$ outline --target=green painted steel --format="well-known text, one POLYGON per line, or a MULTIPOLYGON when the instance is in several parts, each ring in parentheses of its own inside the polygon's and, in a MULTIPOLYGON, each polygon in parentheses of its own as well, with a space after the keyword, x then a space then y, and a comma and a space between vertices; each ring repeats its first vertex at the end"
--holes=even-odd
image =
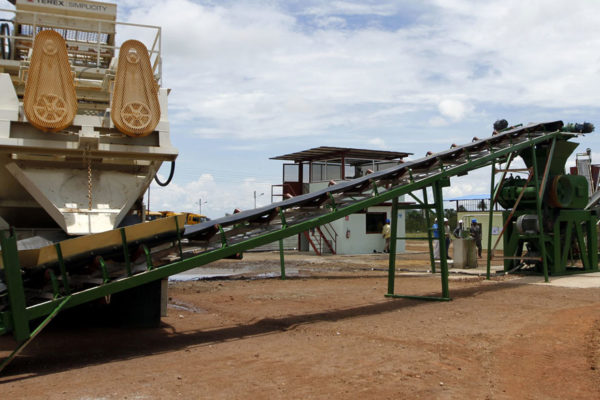
POLYGON ((21 342, 9 356, 0 363, 0 372, 35 338, 54 318, 66 305, 72 296, 68 296, 63 298, 58 305, 47 317, 25 340, 21 342))
MULTIPOLYGON (((425 214, 426 219, 427 235, 428 244, 430 259, 431 272, 436 273, 435 259, 434 257, 433 240, 432 233, 430 227, 432 226, 431 221, 429 214, 429 209, 425 214)), ((422 191, 425 205, 428 207, 427 188, 423 188, 422 191)))
POLYGON ((60 295, 60 293, 58 281, 53 271, 51 270, 49 270, 50 279, 53 292, 53 298, 55 299, 59 297, 60 295))
POLYGON ((143 245, 142 248, 145 254, 147 270, 149 270, 153 269, 153 264, 151 255, 149 250, 146 245, 143 245))
POLYGON ((71 294, 67 272, 62 253, 62 251, 60 243, 56 243, 55 246, 58 261, 61 273, 61 279, 62 277, 64 291, 67 295, 71 294))
POLYGON ((438 225, 438 230, 440 269, 442 292, 442 298, 446 299, 450 298, 449 292, 448 277, 447 250, 444 231, 444 210, 443 205, 442 184, 443 180, 439 180, 433 183, 434 198, 436 205, 438 225))
POLYGON ((285 281, 286 277, 285 266, 284 249, 283 244, 283 240, 280 239, 279 242, 280 262, 280 279, 285 281))
POLYGON ((588 201, 587 183, 584 177, 564 175, 565 170, 564 163, 575 148, 577 144, 567 142, 560 136, 555 136, 550 143, 536 145, 524 150, 521 154, 527 166, 532 168, 533 187, 528 187, 526 193, 520 188, 522 180, 509 180, 502 189, 496 188, 499 195, 499 202, 505 206, 513 202, 522 192, 524 200, 503 213, 506 229, 504 233, 505 271, 511 271, 523 263, 534 265, 544 276, 545 282, 549 281, 549 275, 560 275, 569 273, 568 258, 580 260, 583 267, 576 267, 581 272, 598 271, 598 251, 596 226, 598 219, 596 212, 582 209, 588 201), (519 232, 514 222, 506 222, 511 215, 516 219, 534 217, 538 224, 535 228, 530 226, 527 230, 519 232), (540 168, 539 160, 545 160, 543 172, 540 168), (527 246, 527 254, 523 254, 523 246, 527 246))
MULTIPOLYGON (((549 282, 548 275, 548 262, 546 252, 546 237, 543 226, 539 231, 539 239, 541 243, 540 248, 541 252, 543 272, 544 276, 545 282, 549 282)), ((540 186, 538 165, 537 161, 537 157, 536 146, 531 146, 532 154, 534 177, 535 187, 537 191, 541 190, 540 186)), ((543 221, 542 206, 542 200, 538 195, 536 198, 536 210, 538 221, 543 221)))
POLYGON ((103 257, 99 256, 98 258, 98 262, 100 266, 102 274, 104 284, 108 282, 109 282, 109 276, 107 268, 104 260, 103 257))
POLYGON ((29 318, 27 318, 26 303, 25 294, 21 274, 17 248, 16 238, 13 233, 7 238, 4 234, 0 234, 4 271, 4 277, 8 290, 8 294, 10 306, 11 327, 7 322, 8 315, 2 318, 5 329, 13 329, 16 342, 21 342, 28 339, 30 335, 29 324, 29 318))
MULTIPOLYGON (((327 212, 290 225, 284 224, 281 227, 236 243, 227 242, 224 232, 220 229, 223 240, 222 247, 199 254, 195 256, 104 283, 98 286, 73 293, 65 308, 72 307, 179 273, 195 267, 201 266, 232 255, 295 235, 315 227, 329 223, 345 216, 419 190, 423 190, 426 196, 426 188, 433 185, 436 212, 439 221, 443 221, 443 199, 441 193, 442 187, 449 184, 449 177, 463 175, 470 171, 489 165, 496 160, 518 153, 539 143, 547 143, 555 138, 570 137, 557 132, 551 132, 540 136, 530 137, 524 141, 499 149, 492 149, 493 152, 478 157, 470 156, 470 161, 457 165, 453 164, 439 165, 439 170, 419 179, 417 174, 409 171, 412 178, 409 183, 393 186, 389 189, 375 185, 372 195, 350 204, 338 204, 327 212)), ((2 322, 11 319, 9 323, 4 322, 5 330, 19 331, 19 337, 29 337, 24 327, 30 320, 51 314, 61 303, 61 298, 25 307, 22 285, 10 281, 8 287, 19 293, 20 299, 10 301, 10 310, 0 314, 2 322)), ((445 255, 445 243, 439 247, 444 257, 440 260, 442 285, 442 299, 449 300, 448 275, 448 267, 445 255)), ((18 272, 18 257, 15 244, 14 249, 3 245, 3 256, 8 270, 16 270, 16 276, 20 279, 18 272)), ((126 238, 123 238, 123 250, 127 263, 128 255, 126 238)), ((425 207, 430 207, 425 199, 425 207)), ((435 269, 434 263, 431 270, 435 269)))
POLYGON ((491 174, 490 203, 488 219, 488 244, 487 249, 486 272, 486 279, 490 281, 491 269, 491 261, 493 253, 492 240, 492 227, 494 203, 495 195, 494 197, 495 179, 496 169, 494 161, 491 166, 491 174))
POLYGON ((392 200, 391 217, 391 234, 389 246, 389 256, 388 279, 388 294, 394 294, 395 288, 395 263, 397 246, 398 206, 398 199, 397 197, 392 200))
MULTIPOLYGON (((280 262, 280 268, 281 280, 285 280, 286 278, 285 264, 284 251, 283 240, 281 239, 279 240, 280 262)), ((280 217, 281 223, 281 229, 285 229, 287 228, 287 224, 284 212, 281 208, 278 208, 277 211, 280 217)))

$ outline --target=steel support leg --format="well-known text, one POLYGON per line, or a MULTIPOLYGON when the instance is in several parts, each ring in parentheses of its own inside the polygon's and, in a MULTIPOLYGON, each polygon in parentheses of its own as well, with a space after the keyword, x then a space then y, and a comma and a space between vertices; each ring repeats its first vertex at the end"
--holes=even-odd
POLYGON ((30 335, 29 322, 26 315, 26 302, 24 289, 18 255, 16 238, 13 234, 6 238, 3 232, 0 234, 2 249, 2 253, 6 285, 8 289, 8 295, 12 321, 13 323, 13 333, 14 337, 17 342, 22 342, 28 339, 30 335))
MULTIPOLYGON (((397 235, 397 225, 398 197, 392 199, 392 219, 390 245, 390 252, 388 276, 388 292, 385 297, 410 299, 430 301, 447 301, 451 300, 448 294, 448 278, 447 263, 446 266, 446 272, 442 274, 442 297, 428 296, 404 295, 394 294, 395 290, 394 284, 395 282, 395 262, 397 235)), ((430 246, 430 259, 432 263, 432 272, 435 273, 435 262, 433 254, 431 231, 428 229, 428 239, 430 246)), ((428 228, 430 224, 429 215, 429 209, 426 207, 426 217, 428 228)), ((423 189, 425 204, 427 206, 427 197, 426 188, 423 189)), ((434 197, 435 195, 435 188, 434 190, 434 197)))
POLYGON ((597 225, 597 219, 593 214, 588 217, 589 218, 586 224, 587 231, 588 247, 588 252, 590 259, 590 268, 595 271, 599 270, 598 269, 598 248, 597 225))
POLYGON ((51 314, 47 316, 43 322, 36 328, 26 340, 19 344, 15 350, 0 364, 0 372, 14 360, 23 349, 44 329, 65 306, 71 298, 70 295, 62 299, 60 304, 55 308, 51 314))
POLYGON ((435 263, 432 238, 432 234, 430 229, 431 227, 431 222, 429 214, 429 210, 427 207, 428 205, 427 188, 423 188, 423 200, 426 206, 425 213, 426 222, 427 230, 427 234, 429 246, 430 262, 431 268, 431 272, 434 273, 436 272, 436 268, 435 263))
MULTIPOLYGON (((536 208, 538 219, 540 223, 540 230, 539 234, 540 250, 541 254, 544 277, 545 282, 549 282, 548 273, 548 267, 546 249, 546 236, 544 232, 543 222, 542 205, 542 199, 538 196, 536 196, 536 208)), ((538 175, 537 154, 536 146, 535 145, 531 147, 532 151, 532 156, 534 172, 534 179, 536 190, 538 191, 541 189, 538 175)))
POLYGON ((285 280, 286 278, 285 268, 284 253, 283 240, 279 240, 280 263, 281 273, 281 280, 285 280))
POLYGON ((388 294, 394 294, 395 274, 395 264, 397 244, 397 233, 398 205, 398 198, 396 197, 392 199, 391 219, 391 233, 389 251, 389 258, 388 281, 388 294))
POLYGON ((495 162, 492 162, 491 180, 490 191, 490 205, 489 209, 488 230, 487 260, 486 277, 487 281, 490 279, 491 265, 491 261, 493 249, 492 244, 492 231, 493 213, 493 209, 495 197, 494 189, 495 187, 495 162))
POLYGON ((445 243, 444 222, 444 214, 443 203, 442 186, 440 180, 433 183, 434 199, 436 206, 436 211, 438 223, 438 234, 440 254, 440 270, 441 274, 442 296, 444 298, 449 298, 448 271, 446 241, 445 243))

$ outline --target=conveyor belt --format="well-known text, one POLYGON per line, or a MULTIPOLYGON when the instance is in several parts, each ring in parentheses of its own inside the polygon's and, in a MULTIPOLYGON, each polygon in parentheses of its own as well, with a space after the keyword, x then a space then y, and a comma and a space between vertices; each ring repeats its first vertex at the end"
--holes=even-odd
MULTIPOLYGON (((493 153, 550 133, 559 131, 563 125, 561 121, 533 124, 504 131, 483 139, 474 138, 472 142, 461 146, 456 146, 444 151, 430 154, 422 158, 404 163, 395 167, 380 171, 349 181, 344 181, 318 191, 298 196, 262 207, 244 211, 228 216, 194 225, 186 226, 182 236, 196 246, 196 251, 185 253, 184 256, 192 256, 222 247, 225 241, 229 246, 282 228, 284 218, 286 227, 291 227, 329 213, 334 209, 341 217, 348 214, 343 210, 366 199, 376 198, 389 191, 410 183, 424 182, 422 186, 427 186, 426 179, 446 172, 451 168, 462 167, 461 173, 480 167, 475 161, 488 157, 493 153)), ((86 236, 86 242, 91 245, 65 256, 66 267, 69 272, 88 264, 97 256, 109 256, 115 253, 114 245, 108 248, 102 239, 102 234, 86 236)), ((133 253, 139 245, 155 246, 159 242, 155 236, 133 242, 128 242, 128 252, 133 253)), ((44 264, 31 264, 21 263, 26 267, 52 268, 58 274, 58 265, 55 259, 44 264)), ((177 236, 174 233, 160 236, 163 243, 175 240, 177 236)))
MULTIPOLYGON (((474 138, 471 143, 453 147, 448 150, 432 154, 416 160, 406 162, 396 167, 376 172, 353 180, 341 182, 324 189, 295 197, 259 208, 242 212, 200 224, 186 227, 184 237, 193 240, 210 241, 218 232, 217 225, 224 228, 242 224, 263 225, 270 223, 281 226, 279 212, 283 211, 288 226, 306 219, 330 211, 323 206, 335 202, 338 211, 351 204, 373 195, 373 187, 376 186, 380 192, 386 190, 385 186, 390 184, 394 187, 410 182, 418 181, 442 172, 444 166, 463 165, 484 157, 499 149, 503 149, 539 136, 560 130, 563 125, 562 121, 546 122, 511 129, 484 139, 474 138), (309 210, 308 214, 301 212, 309 210)), ((261 231, 269 230, 264 225, 261 231)))
MULTIPOLYGON (((182 236, 189 241, 188 250, 174 247, 179 256, 175 261, 161 265, 153 265, 159 250, 156 246, 153 257, 147 252, 146 262, 132 266, 123 260, 144 248, 173 241, 177 244, 181 238, 174 229, 173 234, 159 237, 141 238, 133 242, 124 239, 121 256, 110 260, 110 265, 106 266, 98 261, 98 256, 112 256, 116 249, 106 249, 105 244, 86 239, 91 246, 71 255, 72 261, 64 258, 62 265, 52 262, 25 270, 22 284, 20 270, 15 268, 18 258, 16 243, 12 245, 9 239, 3 240, 3 248, 15 250, 3 252, 5 273, 14 282, 18 282, 24 292, 21 309, 5 302, 3 311, 0 303, 0 334, 11 330, 16 322, 2 322, 17 316, 27 321, 51 314, 59 307, 67 308, 167 277, 267 243, 283 239, 367 208, 432 185, 440 180, 460 175, 505 159, 535 145, 547 143, 559 137, 566 140, 578 135, 559 131, 563 126, 561 120, 513 128, 483 139, 474 138, 470 143, 439 152, 349 181, 345 181, 315 192, 298 196, 260 208, 245 211, 222 218, 191 226, 186 226, 182 236), (51 282, 47 281, 47 274, 58 276, 51 282), (71 297, 66 305, 62 300, 67 294, 71 297), (87 264, 81 261, 87 256, 87 264)), ((11 280, 6 280, 10 293, 11 280)))

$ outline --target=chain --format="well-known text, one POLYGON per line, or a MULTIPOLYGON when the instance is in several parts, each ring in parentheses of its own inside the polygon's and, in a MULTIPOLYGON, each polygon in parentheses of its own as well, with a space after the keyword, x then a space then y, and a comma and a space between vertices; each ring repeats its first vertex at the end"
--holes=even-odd
POLYGON ((84 162, 87 161, 87 165, 88 187, 88 209, 92 211, 92 175, 91 158, 89 152, 89 146, 86 146, 84 150, 84 162))

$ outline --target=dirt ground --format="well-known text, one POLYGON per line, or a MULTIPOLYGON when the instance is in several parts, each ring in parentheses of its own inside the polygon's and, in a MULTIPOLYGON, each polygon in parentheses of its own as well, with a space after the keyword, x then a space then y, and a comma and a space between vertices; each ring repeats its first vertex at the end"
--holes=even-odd
MULTIPOLYGON (((0 376, 0 399, 229 399, 233 398, 272 399, 388 398, 419 399, 600 399, 600 290, 525 284, 520 278, 495 277, 489 281, 478 275, 450 274, 450 302, 387 298, 387 255, 317 257, 286 253, 289 280, 249 278, 267 272, 276 273, 279 269, 278 253, 247 253, 243 261, 223 260, 210 267, 236 268, 243 264, 253 266, 256 273, 242 278, 170 283, 169 315, 158 329, 123 329, 95 327, 66 328, 49 326, 0 376)), ((410 244, 411 253, 397 257, 396 294, 439 296, 441 287, 439 275, 428 274, 427 254, 422 247, 410 244)), ((10 336, 0 337, 0 356, 6 356, 14 344, 10 336)))

